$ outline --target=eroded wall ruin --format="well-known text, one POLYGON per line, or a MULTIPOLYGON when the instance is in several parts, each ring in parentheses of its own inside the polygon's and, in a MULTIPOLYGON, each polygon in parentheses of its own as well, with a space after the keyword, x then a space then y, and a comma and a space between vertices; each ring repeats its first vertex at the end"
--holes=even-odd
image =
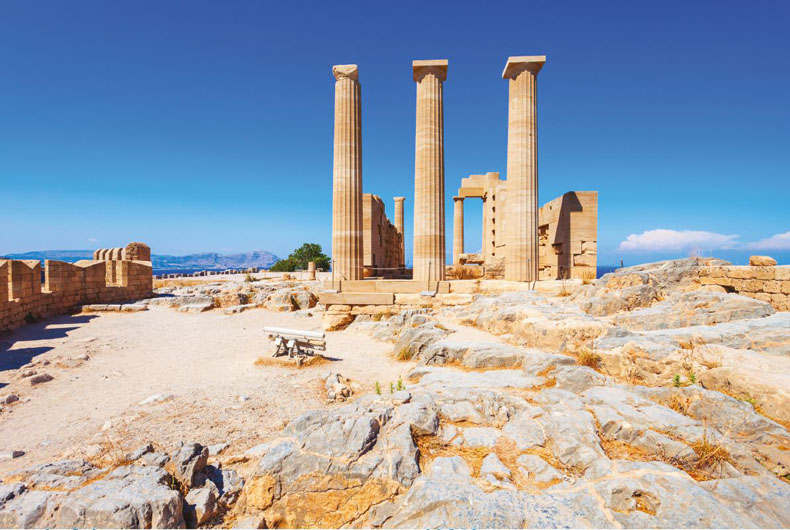
POLYGON ((597 191, 571 191, 545 204, 539 210, 539 280, 580 278, 581 279, 596 279, 597 259, 597 191))
POLYGON ((82 305, 91 304, 116 303, 150 297, 153 290, 153 278, 149 247, 142 243, 132 243, 125 248, 96 250, 93 260, 83 260, 73 263, 51 260, 45 260, 43 284, 40 260, 0 260, 0 278, 7 278, 7 281, 0 281, 0 332, 16 328, 26 322, 69 312, 82 305))
POLYGON ((380 276, 396 274, 399 268, 404 263, 402 235, 397 228, 387 217, 384 203, 379 196, 372 194, 363 194, 363 262, 366 276, 380 276))

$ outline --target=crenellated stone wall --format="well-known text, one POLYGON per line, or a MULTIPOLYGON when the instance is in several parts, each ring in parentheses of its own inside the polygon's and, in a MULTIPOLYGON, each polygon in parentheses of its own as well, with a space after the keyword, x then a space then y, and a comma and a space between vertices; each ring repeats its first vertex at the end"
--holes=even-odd
POLYGON ((363 194, 363 262, 366 276, 373 276, 392 275, 398 271, 394 271, 403 264, 404 260, 402 253, 403 246, 401 233, 394 224, 390 222, 386 215, 385 206, 382 200, 379 196, 371 194, 363 194))
POLYGON ((0 281, 0 332, 16 328, 28 321, 67 313, 82 305, 122 302, 151 297, 153 288, 152 266, 150 260, 150 247, 141 243, 133 243, 122 249, 102 249, 93 254, 112 257, 103 259, 84 260, 73 263, 51 260, 45 261, 43 285, 42 280, 41 262, 37 260, 0 260, 0 278, 7 278, 7 281, 0 281), (148 261, 124 259, 124 255, 139 257, 148 257, 148 261))
POLYGON ((703 286, 714 286, 723 291, 736 293, 769 303, 779 311, 790 311, 790 265, 778 266, 710 266, 700 269, 699 280, 703 286))

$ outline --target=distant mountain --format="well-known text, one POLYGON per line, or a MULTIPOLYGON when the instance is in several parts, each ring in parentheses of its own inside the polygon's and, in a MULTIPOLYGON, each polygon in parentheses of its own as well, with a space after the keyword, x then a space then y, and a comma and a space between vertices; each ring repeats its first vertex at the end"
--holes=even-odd
POLYGON ((42 251, 33 251, 24 253, 10 254, 2 256, 6 259, 23 260, 39 260, 43 261, 49 259, 70 262, 74 262, 86 259, 92 259, 93 254, 93 250, 44 250, 42 251))
POLYGON ((152 255, 152 261, 154 269, 189 269, 196 268, 215 269, 255 267, 268 268, 280 259, 270 251, 258 250, 251 252, 225 255, 214 252, 194 254, 184 256, 152 255))
MULTIPOLYGON (((201 253, 182 256, 162 255, 152 254, 152 264, 154 269, 215 269, 255 267, 268 268, 280 259, 271 252, 263 250, 257 250, 251 252, 225 255, 214 252, 201 253)), ((74 262, 85 259, 92 259, 93 251, 89 250, 45 250, 5 255, 6 259, 27 260, 37 259, 43 261, 47 259, 74 262)))

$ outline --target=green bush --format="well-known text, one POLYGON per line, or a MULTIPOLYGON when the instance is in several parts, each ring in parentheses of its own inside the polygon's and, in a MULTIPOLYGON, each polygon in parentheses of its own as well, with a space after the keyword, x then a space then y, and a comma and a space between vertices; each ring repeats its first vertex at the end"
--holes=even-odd
POLYGON ((273 265, 270 270, 276 272, 292 272, 296 270, 306 270, 308 262, 314 261, 317 269, 329 270, 330 266, 330 258, 322 253, 322 248, 319 244, 311 243, 306 243, 292 252, 287 258, 280 260, 273 265))

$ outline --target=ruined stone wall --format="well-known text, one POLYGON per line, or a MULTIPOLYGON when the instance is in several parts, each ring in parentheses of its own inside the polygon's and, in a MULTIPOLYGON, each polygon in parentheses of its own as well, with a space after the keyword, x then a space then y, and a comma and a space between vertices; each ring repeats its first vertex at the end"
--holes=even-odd
MULTIPOLYGON (((76 263, 49 260, 45 262, 44 281, 42 285, 41 263, 37 260, 0 260, 0 279, 4 278, 8 281, 0 280, 0 332, 16 328, 28 320, 43 318, 70 312, 79 306, 87 304, 114 303, 151 297, 153 288, 152 266, 150 261, 119 260, 83 260, 76 263)), ((135 243, 140 250, 139 256, 150 256, 150 248, 140 243, 135 243)))
POLYGON ((717 286, 727 292, 732 292, 770 303, 777 311, 790 311, 790 266, 710 266, 700 269, 699 280, 702 285, 717 286))
POLYGON ((379 196, 371 194, 363 194, 363 265, 370 275, 377 276, 396 272, 383 269, 395 269, 404 262, 404 258, 401 254, 402 246, 402 236, 386 216, 385 205, 379 196))
POLYGON ((572 191, 564 194, 541 207, 539 213, 539 256, 540 280, 571 278, 585 278, 592 279, 596 278, 597 256, 597 191, 572 191))

